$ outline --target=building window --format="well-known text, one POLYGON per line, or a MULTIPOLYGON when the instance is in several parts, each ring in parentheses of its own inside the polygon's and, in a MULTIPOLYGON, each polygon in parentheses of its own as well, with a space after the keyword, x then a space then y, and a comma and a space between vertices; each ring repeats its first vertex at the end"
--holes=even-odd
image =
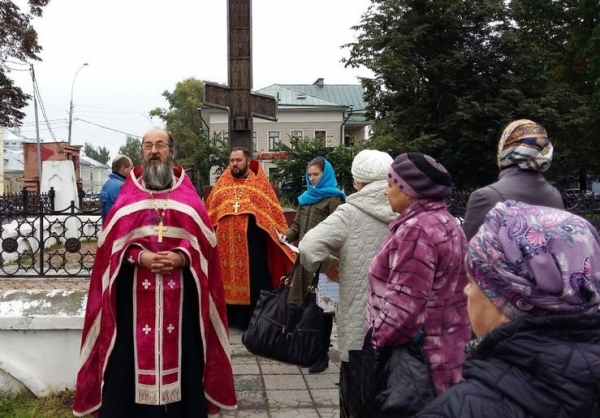
POLYGON ((255 131, 253 131, 252 136, 252 148, 251 152, 253 156, 255 156, 257 152, 257 139, 258 141, 257 132, 255 131))
POLYGON ((268 133, 269 151, 274 151, 275 149, 276 144, 280 142, 280 132, 278 131, 268 131, 268 133))
POLYGON ((326 131, 322 130, 316 130, 315 129, 314 134, 315 139, 318 139, 322 141, 325 146, 326 142, 326 131))
POLYGON ((293 130, 295 131, 291 131, 291 136, 292 138, 303 139, 303 131, 301 130, 293 130))

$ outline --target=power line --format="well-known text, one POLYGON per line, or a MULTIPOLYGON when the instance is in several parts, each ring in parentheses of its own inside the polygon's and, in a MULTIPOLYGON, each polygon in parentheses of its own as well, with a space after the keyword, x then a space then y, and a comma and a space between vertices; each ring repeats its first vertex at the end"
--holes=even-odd
POLYGON ((78 118, 74 120, 76 120, 90 124, 101 128, 109 130, 115 132, 120 133, 133 137, 137 138, 141 138, 141 136, 136 135, 132 134, 122 131, 118 130, 108 127, 78 118))
MULTIPOLYGON (((67 122, 67 119, 62 118, 60 119, 51 119, 47 121, 53 123, 56 122, 67 122)), ((35 126, 35 122, 29 122, 27 123, 23 123, 19 126, 22 128, 22 127, 35 126)))
POLYGON ((39 90, 39 86, 35 77, 34 80, 34 94, 36 94, 38 98, 43 117, 50 134, 55 142, 57 141, 55 135, 50 126, 48 119, 42 99, 39 90))

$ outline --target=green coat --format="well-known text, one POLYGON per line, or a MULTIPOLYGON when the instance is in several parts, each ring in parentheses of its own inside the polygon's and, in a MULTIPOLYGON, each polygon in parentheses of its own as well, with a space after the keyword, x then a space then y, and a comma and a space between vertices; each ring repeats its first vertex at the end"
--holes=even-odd
MULTIPOLYGON (((340 205, 345 202, 340 196, 326 198, 312 205, 308 205, 300 206, 296 214, 293 224, 282 234, 286 236, 288 242, 301 241, 307 232, 326 218, 340 205)), ((314 274, 306 271, 300 264, 296 269, 292 278, 293 282, 290 292, 288 301, 294 303, 302 303, 310 285, 312 284, 314 274)))

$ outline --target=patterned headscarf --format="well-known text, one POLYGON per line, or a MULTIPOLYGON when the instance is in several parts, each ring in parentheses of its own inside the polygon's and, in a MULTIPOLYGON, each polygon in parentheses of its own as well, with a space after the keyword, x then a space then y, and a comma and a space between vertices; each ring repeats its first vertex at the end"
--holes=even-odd
POLYGON ((310 177, 307 172, 305 176, 306 186, 306 191, 301 194, 298 199, 300 205, 302 206, 314 204, 328 197, 340 196, 344 201, 346 197, 345 193, 337 188, 338 185, 333 168, 327 159, 321 157, 317 157, 322 159, 324 164, 323 174, 315 186, 310 185, 310 177))
POLYGON ((476 283, 486 296, 507 316, 512 319, 524 316, 537 316, 574 313, 593 314, 598 310, 600 303, 600 238, 595 228, 583 218, 562 210, 509 201, 497 204, 487 215, 485 222, 470 242, 466 259, 467 267, 476 283))
POLYGON ((538 124, 530 120, 522 119, 511 123, 505 128, 498 145, 498 165, 501 170, 512 165, 517 165, 523 169, 543 172, 547 170, 551 164, 553 152, 553 147, 547 136, 546 130, 538 124))

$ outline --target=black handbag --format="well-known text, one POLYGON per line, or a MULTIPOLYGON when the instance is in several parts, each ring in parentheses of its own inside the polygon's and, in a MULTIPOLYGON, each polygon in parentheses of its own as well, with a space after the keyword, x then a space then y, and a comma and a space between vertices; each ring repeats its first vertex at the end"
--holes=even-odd
POLYGON ((319 271, 315 273, 312 285, 302 304, 288 304, 288 296, 291 284, 291 278, 299 263, 297 259, 293 267, 281 280, 279 287, 273 291, 262 290, 256 306, 253 312, 248 328, 242 335, 242 344, 253 354, 288 363, 305 367, 312 365, 315 361, 323 342, 323 309, 317 305, 315 290, 318 285, 319 271))
POLYGON ((349 350, 349 363, 345 370, 349 373, 348 380, 354 383, 348 387, 348 399, 344 400, 350 417, 357 418, 374 417, 383 418, 392 417, 397 418, 412 417, 436 397, 436 392, 425 360, 421 342, 411 342, 401 346, 378 349, 371 348, 371 330, 369 330, 362 350, 349 350))

